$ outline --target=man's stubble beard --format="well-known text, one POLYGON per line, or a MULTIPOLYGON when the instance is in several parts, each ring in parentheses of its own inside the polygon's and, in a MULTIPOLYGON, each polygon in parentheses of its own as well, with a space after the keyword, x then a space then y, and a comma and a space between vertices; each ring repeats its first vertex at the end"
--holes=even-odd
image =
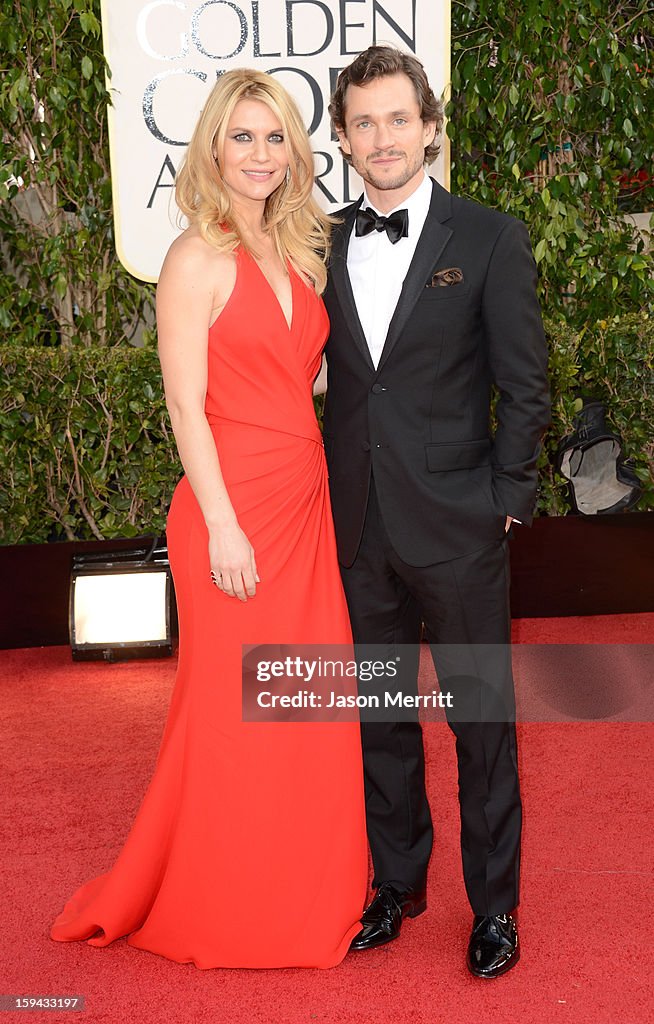
MULTIPOLYGON (((424 154, 420 155, 411 166, 406 166, 393 177, 377 178, 366 162, 353 161, 353 166, 355 170, 365 182, 380 191, 388 191, 401 188, 417 174, 424 166, 424 154)), ((386 155, 401 155, 392 152, 386 155)), ((402 156, 407 155, 402 152, 402 156)))

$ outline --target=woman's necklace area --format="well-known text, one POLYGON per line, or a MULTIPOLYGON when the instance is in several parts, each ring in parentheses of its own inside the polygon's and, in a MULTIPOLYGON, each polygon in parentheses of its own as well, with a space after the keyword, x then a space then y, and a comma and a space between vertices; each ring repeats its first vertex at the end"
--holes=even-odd
POLYGON ((267 277, 269 271, 276 272, 288 278, 288 269, 279 258, 275 250, 269 245, 267 250, 262 253, 260 248, 255 244, 252 248, 251 253, 253 258, 267 277))

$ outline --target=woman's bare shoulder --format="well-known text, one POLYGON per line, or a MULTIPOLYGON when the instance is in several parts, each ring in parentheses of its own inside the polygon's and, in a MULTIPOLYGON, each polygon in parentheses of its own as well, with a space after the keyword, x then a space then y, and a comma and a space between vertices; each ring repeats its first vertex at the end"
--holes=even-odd
POLYGON ((172 263, 178 266, 187 266, 191 269, 197 269, 202 265, 215 267, 217 269, 222 266, 227 267, 232 266, 234 261, 233 253, 222 253, 203 238, 198 227, 192 224, 175 239, 167 253, 164 265, 172 263))
POLYGON ((214 277, 225 273, 229 276, 234 266, 234 254, 221 252, 204 239, 196 226, 192 225, 179 235, 173 242, 167 252, 162 269, 162 273, 171 269, 191 276, 205 271, 214 277))

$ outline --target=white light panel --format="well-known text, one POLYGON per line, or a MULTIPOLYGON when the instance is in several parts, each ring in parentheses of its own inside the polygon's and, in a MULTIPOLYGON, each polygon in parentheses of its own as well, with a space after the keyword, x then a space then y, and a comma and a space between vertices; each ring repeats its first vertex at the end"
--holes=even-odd
POLYGON ((75 582, 74 601, 75 645, 103 643, 121 643, 159 641, 166 641, 166 590, 167 572, 120 573, 105 575, 78 575, 75 582))

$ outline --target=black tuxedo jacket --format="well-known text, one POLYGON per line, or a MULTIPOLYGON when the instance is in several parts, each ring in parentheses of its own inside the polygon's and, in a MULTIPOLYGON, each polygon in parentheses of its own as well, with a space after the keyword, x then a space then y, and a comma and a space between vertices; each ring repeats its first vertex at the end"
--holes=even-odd
POLYGON ((361 200, 340 212, 343 220, 334 230, 328 285, 324 297, 332 327, 327 345, 328 379, 324 423, 324 439, 340 562, 348 567, 355 559, 362 533, 372 472, 385 527, 396 552, 410 565, 423 566, 465 555, 502 537, 507 513, 530 524, 537 485, 536 464, 542 432, 549 422, 546 345, 536 293, 537 274, 527 231, 517 219, 452 195, 433 180, 430 209, 389 328, 378 368, 374 368, 356 310, 346 264, 348 241, 361 200), (492 386, 499 392, 494 437, 489 423, 492 386), (440 286, 433 276, 445 269, 459 272, 440 276, 456 282, 440 286))

